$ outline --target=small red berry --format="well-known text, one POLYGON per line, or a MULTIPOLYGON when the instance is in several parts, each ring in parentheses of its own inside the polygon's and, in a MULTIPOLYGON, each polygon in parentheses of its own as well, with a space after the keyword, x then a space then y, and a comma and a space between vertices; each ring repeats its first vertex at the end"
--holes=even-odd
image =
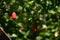
POLYGON ((34 28, 34 32, 37 32, 37 30, 38 29, 34 28))
POLYGON ((34 23, 34 32, 37 32, 37 23, 34 23))
POLYGON ((15 20, 16 18, 16 13, 14 12, 12 12, 12 19, 15 20))

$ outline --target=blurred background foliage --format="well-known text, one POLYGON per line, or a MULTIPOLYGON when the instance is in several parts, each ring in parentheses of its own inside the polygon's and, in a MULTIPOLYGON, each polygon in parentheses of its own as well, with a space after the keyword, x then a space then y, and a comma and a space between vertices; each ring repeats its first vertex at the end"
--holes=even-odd
POLYGON ((60 40, 60 0, 0 0, 0 26, 4 28, 5 32, 9 35, 10 38, 11 36, 12 40, 60 40), (33 32, 33 26, 36 19, 37 21, 36 20, 37 24, 37 28, 38 28, 36 33, 33 32), (11 12, 16 12, 17 16, 15 21, 13 20, 12 19, 11 14, 13 13, 11 12))

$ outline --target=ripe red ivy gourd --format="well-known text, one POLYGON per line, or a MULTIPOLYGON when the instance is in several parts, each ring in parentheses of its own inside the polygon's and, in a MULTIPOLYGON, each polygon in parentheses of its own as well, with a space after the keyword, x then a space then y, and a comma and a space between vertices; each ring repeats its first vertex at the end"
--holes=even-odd
POLYGON ((15 20, 16 18, 16 12, 12 12, 12 19, 15 20))
POLYGON ((37 32, 37 23, 35 21, 34 26, 34 32, 37 32))

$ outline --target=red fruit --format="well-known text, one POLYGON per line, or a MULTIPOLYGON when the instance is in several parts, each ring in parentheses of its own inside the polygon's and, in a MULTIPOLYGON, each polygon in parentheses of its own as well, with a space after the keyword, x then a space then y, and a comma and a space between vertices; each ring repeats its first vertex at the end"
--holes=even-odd
POLYGON ((37 32, 37 30, 38 29, 34 28, 34 32, 37 32))
POLYGON ((37 32, 37 23, 34 23, 34 32, 37 32))
POLYGON ((16 13, 14 11, 12 14, 12 19, 15 20, 16 18, 16 13))

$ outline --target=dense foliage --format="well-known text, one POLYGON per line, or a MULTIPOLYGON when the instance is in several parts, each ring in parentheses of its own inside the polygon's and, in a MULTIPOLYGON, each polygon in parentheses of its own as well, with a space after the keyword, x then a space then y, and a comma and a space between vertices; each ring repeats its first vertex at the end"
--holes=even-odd
POLYGON ((44 0, 46 1, 42 0, 0 0, 0 26, 3 27, 5 31, 12 40, 60 40, 60 0, 44 0), (12 17, 12 13, 15 12, 16 12, 16 20, 13 20, 12 17), (36 29, 34 33, 34 26, 35 24, 37 28, 36 29), (33 23, 37 22, 36 23, 36 24, 33 23))

